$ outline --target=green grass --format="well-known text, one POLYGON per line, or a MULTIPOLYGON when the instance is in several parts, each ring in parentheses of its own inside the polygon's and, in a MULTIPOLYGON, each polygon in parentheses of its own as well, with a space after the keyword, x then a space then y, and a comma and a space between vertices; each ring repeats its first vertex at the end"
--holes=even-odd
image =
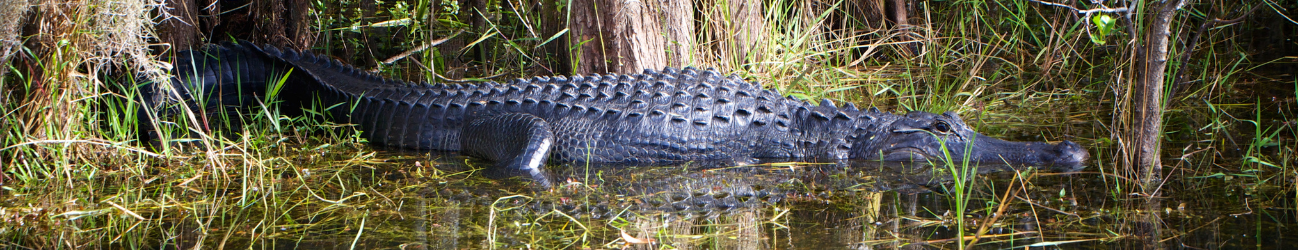
POLYGON ((953 157, 945 142, 938 135, 934 135, 941 143, 941 151, 945 154, 942 155, 944 162, 938 165, 944 166, 951 176, 951 184, 942 186, 947 189, 946 192, 954 196, 950 199, 955 212, 954 217, 956 224, 956 239, 961 239, 956 243, 958 249, 965 249, 966 247, 963 240, 966 233, 966 214, 973 189, 969 185, 974 184, 973 179, 978 172, 977 162, 971 165, 970 159, 975 142, 971 141, 966 143, 965 155, 953 157))

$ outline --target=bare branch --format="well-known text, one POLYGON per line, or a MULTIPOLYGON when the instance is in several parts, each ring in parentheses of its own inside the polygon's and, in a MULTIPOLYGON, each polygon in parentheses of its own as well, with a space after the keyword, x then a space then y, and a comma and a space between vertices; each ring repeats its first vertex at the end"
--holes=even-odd
POLYGON ((1045 5, 1050 6, 1060 7, 1070 9, 1081 14, 1086 15, 1090 15, 1094 13, 1125 13, 1129 11, 1129 9, 1125 7, 1117 8, 1108 8, 1100 4, 1101 8, 1082 10, 1068 5, 1045 1, 1035 0, 1030 0, 1030 1, 1045 5))
POLYGON ((460 30, 444 38, 430 42, 413 49, 409 50, 397 55, 382 61, 382 64, 388 65, 393 63, 399 60, 407 57, 415 53, 425 50, 429 48, 443 43, 457 36, 463 32, 463 30, 460 30))

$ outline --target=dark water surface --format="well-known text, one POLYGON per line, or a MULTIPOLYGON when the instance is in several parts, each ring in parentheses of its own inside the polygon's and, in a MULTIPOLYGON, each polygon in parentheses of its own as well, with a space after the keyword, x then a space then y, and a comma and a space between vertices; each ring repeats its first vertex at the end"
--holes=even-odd
MULTIPOLYGON (((567 183, 556 190, 539 190, 522 179, 504 177, 476 167, 488 164, 456 155, 433 155, 408 152, 383 152, 379 158, 387 159, 392 169, 372 169, 373 181, 405 185, 397 188, 410 191, 390 202, 398 206, 359 208, 336 226, 308 230, 303 237, 282 237, 274 245, 311 248, 512 249, 634 248, 639 249, 929 249, 957 249, 959 231, 954 184, 948 166, 869 162, 855 162, 848 166, 795 163, 779 163, 742 167, 712 168, 702 164, 661 167, 552 167, 567 183), (357 233, 358 220, 364 220, 364 231, 357 233), (437 174, 439 178, 418 177, 437 174)), ((1131 183, 1097 171, 1095 165, 1078 170, 1014 168, 1003 166, 982 166, 965 191, 968 201, 964 222, 966 243, 981 231, 975 249, 1094 249, 1159 247, 1177 249, 1298 249, 1292 180, 1264 180, 1260 178, 1208 176, 1166 182, 1159 197, 1146 197, 1126 189, 1131 183)))

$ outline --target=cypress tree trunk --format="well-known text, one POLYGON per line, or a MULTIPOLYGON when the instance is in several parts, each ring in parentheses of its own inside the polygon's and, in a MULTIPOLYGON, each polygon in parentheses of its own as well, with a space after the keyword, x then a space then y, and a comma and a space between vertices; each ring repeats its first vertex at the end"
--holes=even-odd
POLYGON ((715 50, 718 61, 712 66, 722 69, 731 69, 737 66, 756 62, 762 60, 765 52, 768 32, 765 31, 766 25, 763 2, 756 0, 717 0, 711 2, 704 11, 708 12, 708 17, 704 19, 707 24, 710 37, 711 49, 715 50))
POLYGON ((638 0, 575 0, 570 4, 571 11, 569 44, 579 49, 571 56, 576 62, 573 68, 575 74, 606 73, 638 73, 645 69, 659 69, 669 65, 676 66, 693 65, 693 47, 694 41, 693 8, 691 2, 687 0, 644 1, 638 0))
POLYGON ((1141 180, 1147 191, 1152 191, 1161 178, 1161 162, 1159 156, 1161 135, 1163 87, 1167 63, 1171 19, 1176 11, 1184 5, 1186 1, 1182 0, 1177 2, 1167 1, 1158 9, 1147 32, 1144 65, 1140 85, 1137 89, 1137 123, 1135 137, 1136 160, 1140 169, 1141 180))
POLYGON ((574 0, 570 3, 571 13, 569 25, 571 47, 578 49, 573 56, 574 74, 607 73, 611 71, 608 62, 612 60, 609 55, 617 55, 614 51, 612 54, 608 51, 613 49, 610 38, 611 34, 611 25, 606 25, 605 21, 612 18, 603 14, 621 7, 610 5, 621 2, 616 0, 574 0))
POLYGON ((689 0, 661 0, 662 8, 663 31, 665 35, 666 49, 666 65, 673 67, 682 67, 696 64, 695 57, 696 41, 695 37, 696 31, 694 13, 695 12, 693 2, 689 0))
POLYGON ((659 19, 661 6, 647 4, 643 1, 633 0, 626 0, 618 4, 621 8, 613 11, 613 24, 617 56, 611 65, 616 73, 637 73, 647 69, 662 69, 666 64, 666 48, 661 23, 659 19))
POLYGON ((164 3, 165 7, 160 10, 166 12, 172 17, 161 21, 156 27, 157 29, 156 35, 160 41, 170 44, 174 51, 190 49, 197 42, 198 36, 197 9, 197 3, 193 0, 166 0, 164 3))

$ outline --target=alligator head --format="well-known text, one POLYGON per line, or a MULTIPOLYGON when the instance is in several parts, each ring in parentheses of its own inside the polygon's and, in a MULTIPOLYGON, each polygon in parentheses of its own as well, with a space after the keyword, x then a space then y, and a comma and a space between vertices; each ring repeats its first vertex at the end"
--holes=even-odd
POLYGON ((902 116, 881 117, 870 129, 857 130, 864 133, 857 135, 852 147, 851 158, 858 159, 876 159, 888 161, 921 161, 944 162, 948 159, 960 162, 966 159, 971 163, 991 163, 1072 168, 1081 166, 1089 156, 1086 150, 1076 143, 1065 141, 1055 144, 1039 142, 1012 142, 986 136, 974 131, 953 112, 947 112, 941 115, 925 112, 912 112, 902 116))

